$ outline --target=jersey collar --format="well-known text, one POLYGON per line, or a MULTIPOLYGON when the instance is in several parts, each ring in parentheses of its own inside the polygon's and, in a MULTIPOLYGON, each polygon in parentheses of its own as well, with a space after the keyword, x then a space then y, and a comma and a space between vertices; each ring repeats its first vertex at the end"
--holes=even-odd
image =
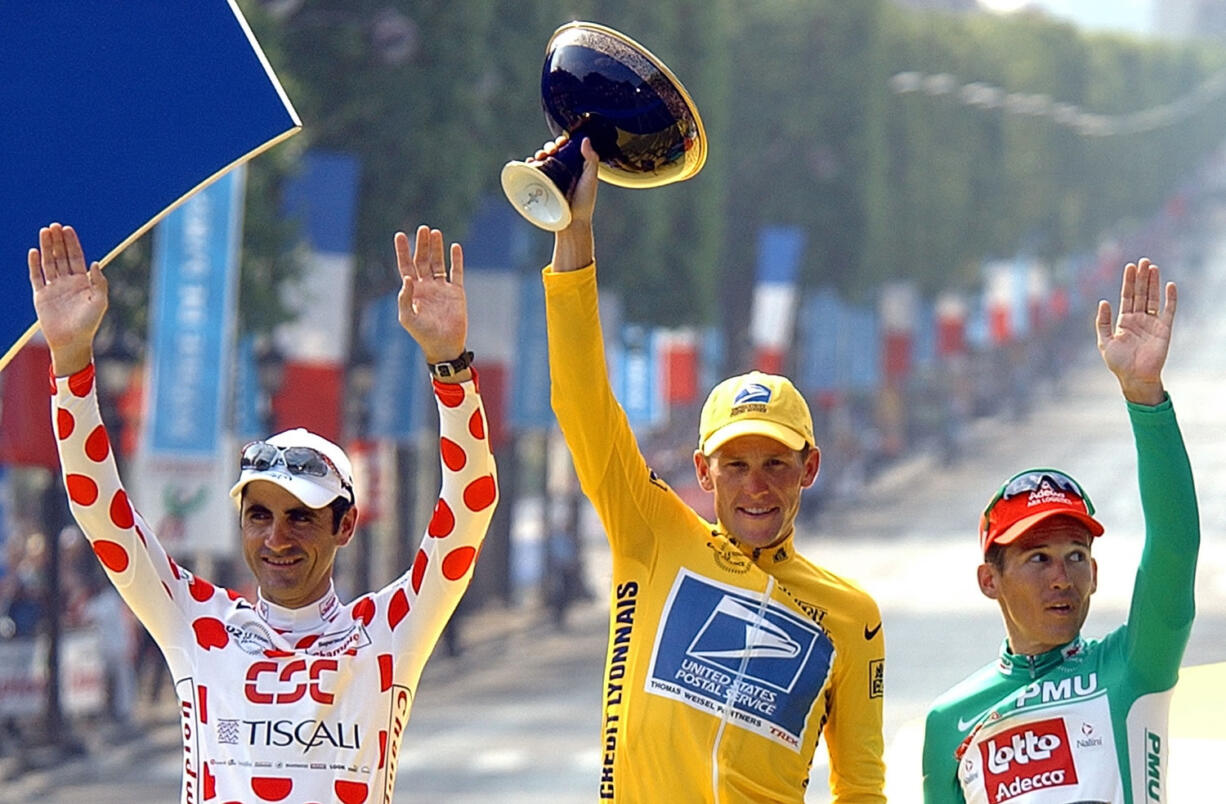
POLYGON ((277 631, 283 633, 297 633, 313 631, 334 620, 341 608, 334 586, 330 583, 328 590, 324 596, 315 602, 299 608, 288 608, 269 602, 260 593, 257 598, 256 610, 259 616, 277 631))
POLYGON ((1086 644, 1079 634, 1075 639, 1064 645, 1041 654, 1031 655, 1012 653, 1009 649, 1007 637, 1002 642, 999 659, 998 669, 1001 674, 1012 677, 1025 676, 1032 679, 1043 675, 1055 667, 1084 650, 1086 644))
POLYGON ((770 572, 773 567, 791 560, 795 554, 794 541, 795 529, 792 533, 783 540, 767 547, 752 548, 742 544, 734 537, 723 531, 726 538, 741 551, 751 558, 755 564, 761 568, 770 572))

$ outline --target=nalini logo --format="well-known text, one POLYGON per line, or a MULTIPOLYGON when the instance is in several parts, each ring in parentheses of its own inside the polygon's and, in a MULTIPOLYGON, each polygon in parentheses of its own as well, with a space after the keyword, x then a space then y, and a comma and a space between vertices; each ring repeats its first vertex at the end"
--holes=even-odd
POLYGON ((984 768, 984 784, 990 800, 999 803, 1033 791, 1068 785, 1076 785, 1078 780, 1063 719, 1055 718, 1039 722, 1026 724, 990 737, 979 745, 984 768))
POLYGON ((738 391, 734 397, 733 402, 733 407, 749 404, 765 404, 769 402, 771 398, 771 390, 767 387, 759 383, 747 383, 738 391))

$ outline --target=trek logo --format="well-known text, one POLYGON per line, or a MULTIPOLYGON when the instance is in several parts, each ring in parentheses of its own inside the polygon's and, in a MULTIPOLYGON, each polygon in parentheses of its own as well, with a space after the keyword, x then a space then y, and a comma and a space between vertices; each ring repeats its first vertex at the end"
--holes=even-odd
POLYGON ((671 589, 653 651, 645 691, 673 699, 797 750, 808 718, 830 672, 834 646, 821 627, 772 600, 767 605, 744 590, 681 570, 671 589))
POLYGON ((998 804, 1026 793, 1049 788, 1078 784, 1078 779, 1064 723, 1060 717, 1047 720, 1025 724, 991 737, 979 745, 984 769, 984 783, 990 799, 998 804))
POLYGON ((325 689, 325 684, 332 680, 324 674, 335 674, 338 669, 337 659, 312 659, 308 665, 307 659, 297 659, 282 666, 275 661, 263 661, 254 663, 248 668, 244 690, 248 701, 258 704, 289 704, 297 702, 307 695, 315 702, 329 705, 334 702, 334 694, 325 689))

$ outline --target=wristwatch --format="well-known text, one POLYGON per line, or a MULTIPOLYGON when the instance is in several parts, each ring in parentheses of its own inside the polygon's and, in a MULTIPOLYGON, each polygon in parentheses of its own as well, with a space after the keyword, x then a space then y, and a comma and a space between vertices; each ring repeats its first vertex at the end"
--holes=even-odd
POLYGON ((426 363, 432 376, 437 379, 446 379, 469 368, 474 358, 473 351, 464 351, 460 356, 452 360, 436 363, 426 363))

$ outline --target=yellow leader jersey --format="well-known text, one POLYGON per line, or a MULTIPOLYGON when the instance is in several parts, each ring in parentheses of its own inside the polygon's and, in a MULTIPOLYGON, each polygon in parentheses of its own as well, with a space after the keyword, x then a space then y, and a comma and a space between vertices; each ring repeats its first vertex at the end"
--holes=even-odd
POLYGON ((803 802, 818 737, 824 732, 830 759, 830 785, 836 802, 885 802, 882 724, 884 644, 878 607, 864 590, 796 555, 791 539, 750 556, 717 526, 705 521, 648 468, 626 419, 609 386, 599 319, 594 265, 572 272, 544 271, 553 408, 573 457, 580 484, 601 518, 612 550, 613 568, 605 686, 599 799, 626 802, 803 802))

